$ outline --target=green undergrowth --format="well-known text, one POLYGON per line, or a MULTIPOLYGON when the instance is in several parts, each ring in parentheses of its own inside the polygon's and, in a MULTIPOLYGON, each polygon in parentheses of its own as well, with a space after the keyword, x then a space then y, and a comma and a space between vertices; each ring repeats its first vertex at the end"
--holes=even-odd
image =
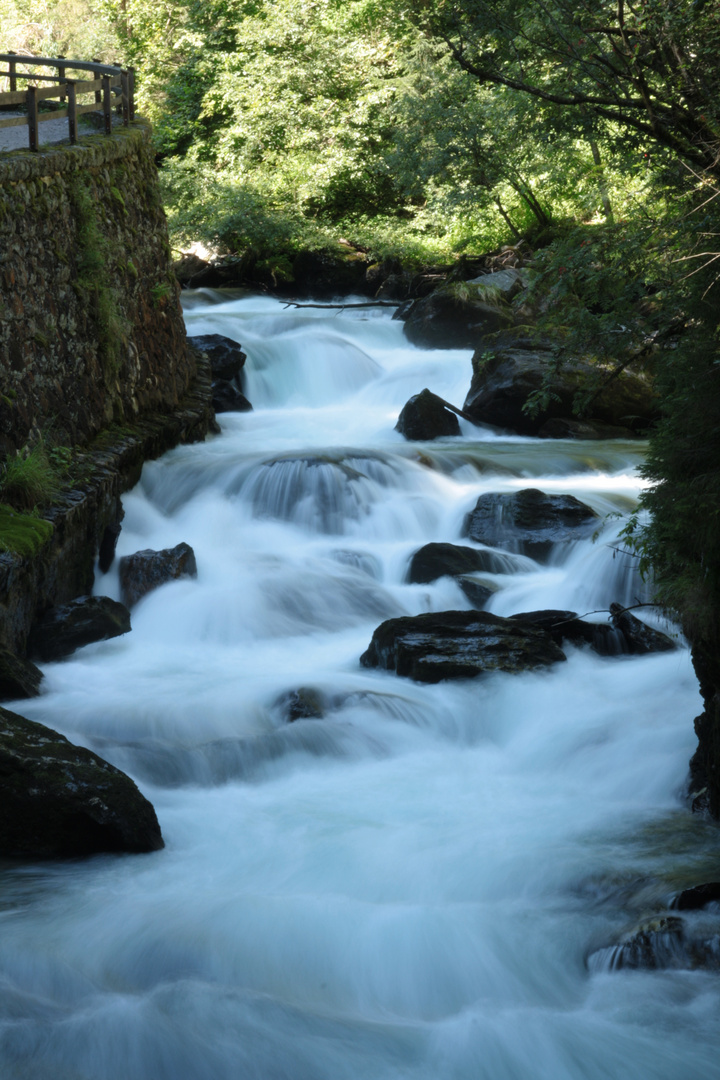
POLYGON ((50 538, 53 532, 53 525, 48 521, 30 514, 22 513, 5 504, 0 503, 0 551, 27 557, 36 554, 50 538))

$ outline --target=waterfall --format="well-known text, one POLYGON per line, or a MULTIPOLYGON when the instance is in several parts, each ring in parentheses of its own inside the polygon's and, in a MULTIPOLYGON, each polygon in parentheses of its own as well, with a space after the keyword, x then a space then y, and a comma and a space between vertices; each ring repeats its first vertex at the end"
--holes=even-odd
MULTIPOLYGON (((221 333, 243 344, 251 412, 221 415, 222 434, 146 464, 139 485, 127 495, 118 555, 188 542, 195 550, 199 577, 164 585, 132 609, 132 634, 84 648, 63 662, 45 665, 44 695, 14 707, 127 770, 156 807, 167 848, 151 855, 2 866, 0 1057, 2 1075, 19 1080, 675 1080, 720 1076, 720 988, 714 975, 694 970, 634 971, 588 962, 647 908, 665 904, 691 867, 704 881, 716 861, 715 834, 680 803, 700 700, 686 649, 640 657, 604 657, 567 645, 567 662, 541 671, 426 686, 358 665, 377 624, 395 616, 470 607, 455 579, 412 585, 406 577, 412 554, 431 540, 467 544, 462 525, 481 494, 536 488, 575 495, 599 514, 599 535, 566 546, 545 564, 501 552, 484 578, 495 588, 488 609, 501 616, 546 607, 589 613, 645 596, 632 559, 619 553, 618 531, 638 498, 641 444, 620 442, 580 443, 514 437, 461 422, 462 437, 424 444, 406 442, 393 428, 404 402, 424 387, 461 406, 471 378, 469 352, 415 349, 385 310, 288 310, 272 298, 201 291, 185 298, 189 333, 221 333), (311 688, 323 715, 288 723, 284 701, 299 688, 311 688)), ((120 598, 117 568, 96 577, 96 592, 120 598)))

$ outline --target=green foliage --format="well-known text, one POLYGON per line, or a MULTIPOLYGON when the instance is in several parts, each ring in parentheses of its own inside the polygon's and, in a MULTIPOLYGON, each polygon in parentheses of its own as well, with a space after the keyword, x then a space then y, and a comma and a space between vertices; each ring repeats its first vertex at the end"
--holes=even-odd
POLYGON ((15 455, 7 458, 0 472, 0 498, 18 509, 28 509, 51 502, 59 490, 59 480, 58 471, 49 457, 44 444, 41 442, 33 448, 25 447, 15 455))
POLYGON ((107 239, 100 228, 97 215, 97 207, 90 191, 80 178, 76 178, 71 185, 70 193, 76 220, 77 236, 77 276, 74 284, 79 296, 90 296, 98 343, 98 351, 102 364, 106 383, 110 386, 120 367, 121 351, 122 344, 127 335, 127 325, 120 313, 117 297, 110 278, 111 255, 107 239))
POLYGON ((34 555, 50 538, 53 533, 53 525, 48 521, 32 515, 19 513, 10 506, 0 503, 0 551, 27 557, 34 555))

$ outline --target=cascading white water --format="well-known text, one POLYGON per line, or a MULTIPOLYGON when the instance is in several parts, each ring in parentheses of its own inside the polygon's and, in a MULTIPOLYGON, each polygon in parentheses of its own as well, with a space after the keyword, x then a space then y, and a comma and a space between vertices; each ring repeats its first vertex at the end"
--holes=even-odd
MULTIPOLYGON (((638 446, 511 439, 462 424, 463 437, 423 445, 407 443, 392 430, 403 403, 424 386, 460 405, 470 381, 469 353, 415 350, 386 312, 288 311, 272 299, 199 293, 186 298, 189 333, 221 333, 241 342, 248 354, 246 391, 256 411, 221 416, 223 434, 149 464, 137 489, 127 495, 118 553, 192 543, 200 574, 150 593, 133 611, 133 632, 47 667, 44 695, 15 709, 90 747, 133 775, 157 809, 167 846, 157 854, 3 867, 0 949, 0 1073, 3 1077, 63 1080, 667 1080, 720 1077, 720 988, 716 976, 698 971, 591 971, 586 961, 643 909, 660 907, 691 867, 701 881, 713 870, 715 832, 686 814, 679 799, 694 741, 691 721, 700 701, 686 650, 640 658, 604 658, 569 646, 568 662, 538 673, 428 686, 360 668, 358 661, 379 621, 396 615, 469 606, 458 585, 447 577, 429 586, 404 583, 411 553, 430 540, 461 541, 463 519, 481 493, 532 487, 575 494, 602 514, 627 513, 638 493, 638 446), (279 700, 297 687, 314 687, 325 700, 325 718, 286 723, 279 700)), ((587 612, 634 599, 642 588, 629 561, 613 550, 621 522, 608 517, 597 542, 583 541, 546 567, 518 557, 497 575, 490 609, 499 614, 549 607, 587 612)), ((96 580, 97 593, 119 596, 116 571, 96 580)))

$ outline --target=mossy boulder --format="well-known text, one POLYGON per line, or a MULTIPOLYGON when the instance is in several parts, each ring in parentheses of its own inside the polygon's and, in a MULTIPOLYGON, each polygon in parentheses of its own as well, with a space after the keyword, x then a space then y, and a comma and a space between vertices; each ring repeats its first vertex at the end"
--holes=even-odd
POLYGON ((375 630, 370 645, 360 659, 362 666, 395 671, 398 675, 433 684, 446 679, 473 678, 492 672, 516 673, 541 668, 566 659, 565 654, 545 631, 484 612, 472 611, 448 611, 389 619, 375 630))
MULTIPOLYGON (((558 370, 557 357, 548 349, 496 348, 478 348, 472 358, 472 381, 463 408, 476 422, 509 429, 521 435, 558 437, 548 423, 553 420, 568 421, 583 397, 592 397, 602 377, 611 374, 585 360, 578 359, 565 362, 558 370), (542 394, 541 402, 530 412, 526 411, 528 400, 535 394, 542 394)), ((658 417, 658 402, 649 379, 640 371, 627 369, 607 383, 588 407, 590 420, 615 429, 612 435, 599 426, 596 437, 615 437, 629 432, 636 434, 646 431, 658 417)), ((592 437, 591 428, 575 429, 564 427, 562 437, 592 437)))
POLYGON ((128 776, 89 750, 75 745, 53 730, 0 707, 0 855, 38 858, 81 856, 102 852, 154 852, 164 846, 160 828, 154 809, 128 776))
POLYGON ((9 650, 0 647, 0 701, 36 697, 39 693, 39 687, 43 676, 39 668, 29 661, 19 657, 9 650))
POLYGON ((510 329, 514 324, 513 311, 501 296, 491 296, 487 286, 480 286, 469 283, 459 283, 444 286, 412 304, 405 315, 404 332, 410 342, 424 349, 478 349, 488 336, 510 329))

